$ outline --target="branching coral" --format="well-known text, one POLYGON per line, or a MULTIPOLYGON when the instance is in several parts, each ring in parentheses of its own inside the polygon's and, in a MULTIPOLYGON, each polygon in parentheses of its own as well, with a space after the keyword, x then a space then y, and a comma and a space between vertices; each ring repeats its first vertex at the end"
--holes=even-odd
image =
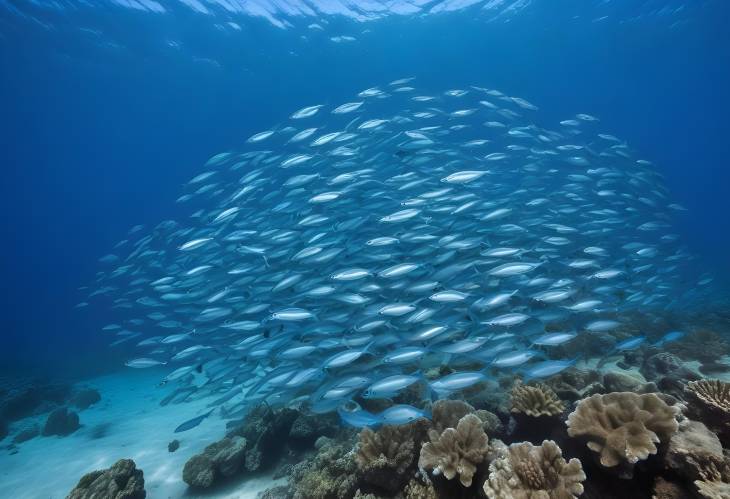
POLYGON ((688 383, 686 388, 687 394, 693 397, 702 404, 712 409, 725 414, 730 414, 730 383, 723 382, 719 380, 702 380, 700 381, 693 381, 688 383))
POLYGON ((703 380, 690 382, 686 385, 684 393, 688 403, 686 413, 691 418, 701 421, 717 434, 724 445, 730 445, 730 383, 723 382, 718 380, 703 380))
POLYGON ((489 479, 484 483, 484 491, 489 499, 570 499, 578 497, 583 491, 582 483, 586 478, 579 460, 574 458, 567 462, 562 456, 562 451, 555 442, 547 440, 540 446, 534 446, 528 442, 524 442, 510 445, 506 453, 491 463, 489 479))
POLYGON ((730 476, 730 466, 723 460, 714 460, 706 464, 704 469, 700 473, 700 479, 694 481, 700 496, 710 499, 730 499, 730 483, 728 483, 730 476))
POLYGON ((460 483, 466 487, 470 487, 477 465, 483 461, 488 452, 488 438, 482 427, 482 422, 476 415, 468 414, 461 418, 455 428, 447 428, 440 434, 434 430, 429 431, 430 441, 422 446, 418 465, 421 469, 433 470, 434 474, 441 474, 449 480, 459 475, 460 483))
POLYGON ((582 400, 568 418, 568 434, 572 437, 587 437, 587 447, 600 455, 600 464, 607 467, 613 467, 621 464, 626 468, 625 475, 630 476, 630 469, 633 464, 657 452, 656 444, 667 441, 679 429, 675 417, 677 409, 668 405, 655 394, 637 394, 630 392, 614 392, 603 395, 594 395, 582 400))
POLYGON ((552 389, 546 385, 542 384, 537 384, 533 386, 517 383, 513 388, 511 394, 511 412, 525 415, 533 417, 548 416, 555 416, 561 414, 564 409, 564 405, 552 389))
POLYGON ((699 480, 694 482, 698 489, 700 496, 710 499, 730 499, 730 484, 718 481, 701 481, 699 480))

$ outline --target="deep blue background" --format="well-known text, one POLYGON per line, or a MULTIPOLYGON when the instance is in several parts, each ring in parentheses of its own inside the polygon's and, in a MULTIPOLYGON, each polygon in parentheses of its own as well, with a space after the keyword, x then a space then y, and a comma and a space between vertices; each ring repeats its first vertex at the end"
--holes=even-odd
POLYGON ((134 223, 152 224, 175 216, 180 188, 210 155, 238 146, 252 133, 269 127, 300 107, 316 103, 340 104, 362 89, 405 76, 418 76, 418 85, 440 90, 473 84, 497 88, 540 105, 543 123, 555 122, 582 111, 601 117, 604 131, 623 138, 662 169, 677 201, 692 210, 679 221, 686 242, 723 277, 728 274, 730 248, 730 126, 730 36, 727 29, 730 7, 724 1, 693 12, 689 20, 674 28, 654 17, 630 23, 590 22, 591 12, 570 13, 535 9, 507 24, 486 22, 474 11, 410 19, 394 18, 363 24, 333 19, 324 33, 300 28, 280 30, 261 20, 242 20, 243 32, 220 32, 206 19, 183 12, 160 15, 129 13, 121 10, 69 12, 50 33, 4 13, 0 17, 0 157, 3 166, 0 188, 2 304, 0 310, 0 371, 45 371, 61 377, 118 367, 118 354, 110 353, 99 327, 107 323, 103 308, 78 311, 72 307, 83 298, 76 287, 92 283, 98 262, 134 223), (334 44, 328 37, 343 34, 357 36, 357 42, 334 44), (96 26, 103 34, 79 31, 77 26, 96 26), (164 44, 168 38, 182 42, 177 49, 164 44))

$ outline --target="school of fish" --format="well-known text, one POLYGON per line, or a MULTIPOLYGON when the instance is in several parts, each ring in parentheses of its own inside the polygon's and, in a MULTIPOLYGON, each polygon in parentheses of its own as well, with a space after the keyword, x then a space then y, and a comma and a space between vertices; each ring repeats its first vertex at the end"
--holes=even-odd
MULTIPOLYGON (((396 404, 377 414, 362 409, 355 399, 392 399, 416 384, 427 399, 445 397, 505 374, 542 380, 572 366, 579 359, 556 357, 551 350, 582 335, 605 335, 622 326, 622 313, 628 310, 658 311, 701 299, 711 279, 691 270, 692 257, 671 230, 673 214, 684 209, 672 202, 653 164, 637 158, 625 142, 602 131, 598 118, 581 113, 546 128, 539 124, 539 109, 527 100, 477 86, 432 93, 416 88, 413 79, 407 78, 362 91, 349 102, 311 105, 295 111, 285 123, 248 137, 244 151, 218 154, 186 186, 178 202, 192 207, 184 221, 165 221, 148 231, 137 225, 106 257, 90 297, 105 296, 118 312, 118 321, 103 328, 115 344, 135 345, 140 354, 126 362, 132 368, 165 367, 167 374, 161 381, 178 387, 164 403, 214 395, 210 408, 234 418, 262 401, 274 406, 304 404, 317 414, 338 411, 344 423, 357 427, 405 423, 428 413, 410 405, 396 404), (447 364, 453 372, 436 378, 423 375, 429 367, 447 364)), ((658 345, 681 338, 685 333, 672 330, 660 337, 637 336, 616 344, 614 351, 632 350, 648 340, 658 345)), ((182 432, 200 423, 210 412, 179 426, 182 432)))

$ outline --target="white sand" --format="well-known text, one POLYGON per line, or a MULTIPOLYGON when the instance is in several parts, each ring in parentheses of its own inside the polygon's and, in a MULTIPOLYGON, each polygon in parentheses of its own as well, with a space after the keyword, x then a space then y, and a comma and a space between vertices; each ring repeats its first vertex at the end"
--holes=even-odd
MULTIPOLYGON (((101 402, 80 413, 82 428, 67 437, 38 437, 19 445, 19 452, 11 456, 7 450, 0 450, 0 498, 27 499, 64 499, 83 474, 96 469, 107 468, 120 458, 131 458, 144 473, 147 497, 151 499, 192 498, 200 495, 189 492, 181 477, 184 464, 190 457, 225 434, 225 423, 214 413, 198 427, 183 433, 172 433, 178 425, 205 412, 205 406, 211 399, 161 407, 158 402, 171 391, 172 387, 158 388, 157 384, 165 373, 153 370, 136 370, 128 369, 116 374, 89 380, 87 384, 98 389, 103 397, 101 402), (175 453, 169 453, 167 447, 169 442, 176 438, 182 443, 175 453), (94 431, 100 425, 109 425, 102 438, 93 438, 94 431)), ((251 478, 204 497, 214 499, 253 499, 260 491, 284 481, 273 481, 267 476, 251 478)), ((1 444, 6 446, 13 437, 7 437, 1 444)))

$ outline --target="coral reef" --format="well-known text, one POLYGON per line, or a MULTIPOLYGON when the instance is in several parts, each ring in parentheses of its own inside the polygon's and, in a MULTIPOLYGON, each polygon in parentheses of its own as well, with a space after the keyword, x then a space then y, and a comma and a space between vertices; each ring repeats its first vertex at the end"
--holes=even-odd
POLYGON ((660 352, 646 358, 639 369, 640 373, 648 380, 658 382, 667 377, 682 380, 696 380, 700 377, 690 369, 686 367, 681 359, 672 353, 666 352, 660 352))
POLYGON ((94 471, 83 476, 75 487, 69 494, 66 499, 145 499, 144 479, 142 470, 137 469, 135 463, 130 459, 122 459, 106 470, 94 471))
POLYGON ((282 486, 277 486, 267 489, 259 494, 256 499, 280 499, 290 497, 288 496, 289 488, 285 485, 280 485, 282 486))
POLYGON ((80 429, 79 417, 76 413, 65 408, 59 408, 50 413, 43 428, 42 433, 45 436, 65 436, 75 432, 79 427, 80 429))
POLYGON ((245 438, 235 436, 225 438, 206 447, 202 453, 194 456, 187 461, 183 470, 183 480, 192 487, 199 488, 208 488, 223 479, 230 478, 241 472, 245 463, 247 442, 245 438))
POLYGON ((289 432, 289 444, 299 448, 304 448, 311 447, 317 439, 322 436, 333 436, 338 429, 339 423, 335 414, 330 414, 324 415, 299 413, 291 425, 289 432))
POLYGON ((527 442, 510 445, 506 453, 492 462, 490 466, 490 475, 484 486, 484 491, 489 499, 563 499, 576 498, 584 492, 582 483, 586 478, 579 460, 574 458, 567 462, 562 456, 562 451, 555 442, 547 440, 537 447, 527 442))
POLYGON ((422 442, 426 438, 427 425, 426 421, 421 419, 407 425, 382 427, 376 432, 366 428, 361 431, 356 460, 359 469, 362 473, 363 481, 369 484, 386 490, 392 494, 402 489, 408 478, 405 472, 415 464, 415 458, 422 442))
POLYGON ((431 410, 432 414, 431 420, 432 420, 433 429, 439 433, 443 432, 446 428, 454 428, 458 423, 460 419, 466 415, 474 412, 474 407, 462 400, 457 400, 441 399, 434 403, 431 410))
POLYGON ((273 410, 265 405, 260 405, 251 411, 242 424, 230 432, 228 436, 239 436, 245 438, 248 443, 246 451, 245 466, 248 471, 255 471, 269 467, 275 462, 285 449, 287 439, 281 437, 289 434, 293 425, 299 414, 297 410, 289 409, 273 410))
POLYGON ((715 332, 704 329, 693 331, 692 337, 684 339, 675 343, 667 345, 666 350, 671 353, 675 354, 683 360, 698 361, 703 364, 718 361, 726 352, 730 351, 730 344, 721 336, 715 332))
POLYGON ((698 492, 699 496, 709 499, 730 499, 730 467, 726 460, 707 463, 706 467, 701 471, 699 479, 694 482, 698 492))
POLYGON ((700 378, 695 372, 688 368, 680 358, 675 355, 668 352, 660 352, 649 356, 643 360, 639 370, 644 377, 648 380, 655 383, 658 389, 665 393, 678 398, 682 396, 684 385, 687 381, 696 380, 700 378))
POLYGON ((358 489, 353 497, 353 499, 388 499, 371 493, 365 493, 361 491, 358 489))
MULTIPOLYGON (((430 499, 442 498, 533 499, 695 499, 699 498, 730 499, 730 383, 703 380, 683 355, 670 354, 653 344, 623 353, 618 370, 605 364, 594 369, 570 369, 537 383, 516 382, 513 374, 498 375, 499 390, 464 390, 458 394, 464 400, 444 399, 431 403, 431 421, 423 419, 404 425, 364 429, 357 434, 351 429, 343 429, 336 418, 286 409, 256 408, 228 434, 247 439, 239 470, 259 470, 276 463, 276 477, 288 477, 288 485, 274 487, 259 497, 263 499, 430 499), (248 455, 256 462, 249 467, 248 455)), ((218 473, 208 461, 200 460, 195 478, 204 480, 218 473)), ((392 400, 363 400, 363 405, 376 413, 391 405, 392 400)), ((429 402, 420 399, 412 404, 428 409, 429 402)))
POLYGON ((411 479, 404 489, 404 499, 438 499, 439 497, 431 482, 426 478, 425 483, 417 479, 411 479))
POLYGON ((480 409, 480 410, 475 411, 475 415, 482 421, 482 425, 484 430, 487 435, 497 436, 503 434, 505 431, 505 426, 497 415, 487 410, 480 409))
POLYGON ((660 476, 655 481, 652 492, 652 499, 681 499, 690 497, 690 493, 679 484, 667 480, 660 476))
POLYGON ((429 430, 429 436, 430 442, 425 443, 421 449, 418 465, 420 469, 433 470, 434 474, 439 474, 450 480, 458 475, 462 486, 470 487, 477 467, 485 458, 488 452, 488 438, 482 427, 482 422, 476 415, 468 414, 459 420, 455 428, 448 427, 440 434, 435 430, 429 430))
POLYGON ((545 384, 551 388, 561 400, 575 401, 597 393, 604 393, 606 390, 602 383, 602 377, 598 371, 590 370, 586 370, 572 369, 561 373, 545 381, 545 384))
POLYGON ((687 399, 687 408, 686 412, 689 417, 703 422, 707 427, 716 432, 725 446, 730 445, 730 383, 723 382, 718 380, 702 380, 688 383, 684 393, 687 399))
POLYGON ((353 445, 351 441, 339 442, 323 437, 317 441, 318 452, 312 459, 301 462, 293 467, 290 475, 289 484, 286 495, 277 496, 277 499, 344 499, 352 497, 358 488, 358 471, 355 459, 355 454, 352 450, 353 445))
POLYGON ((639 395, 632 392, 616 392, 603 395, 594 395, 581 401, 573 412, 567 417, 568 434, 572 437, 586 437, 588 448, 598 454, 601 465, 609 468, 621 465, 620 473, 622 477, 631 477, 635 463, 657 453, 657 444, 666 442, 678 430, 678 424, 676 419, 677 409, 668 405, 655 394, 645 394, 639 395))
POLYGON ((696 485, 700 496, 709 499, 730 499, 730 484, 719 481, 703 481, 697 480, 696 485))
POLYGON ((672 470, 679 476, 690 482, 699 479, 705 470, 724 460, 722 445, 717 436, 713 433, 702 423, 685 419, 680 425, 678 432, 673 435, 669 441, 664 458, 665 467, 672 470))
POLYGON ((511 392, 511 413, 523 414, 532 417, 548 416, 550 417, 560 415, 565 408, 563 403, 549 386, 540 383, 533 385, 524 385, 520 383, 516 383, 511 392))
POLYGON ((646 383, 638 375, 634 375, 617 371, 611 371, 604 374, 602 383, 607 393, 608 392, 624 392, 628 391, 635 392, 649 392, 655 387, 646 383))

